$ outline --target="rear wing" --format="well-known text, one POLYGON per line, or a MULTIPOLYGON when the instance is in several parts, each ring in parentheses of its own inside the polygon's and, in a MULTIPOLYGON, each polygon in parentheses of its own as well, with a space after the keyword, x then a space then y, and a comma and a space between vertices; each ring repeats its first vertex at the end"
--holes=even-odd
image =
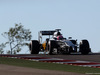
POLYGON ((62 30, 60 29, 54 29, 56 30, 44 31, 40 31, 40 34, 45 35, 53 35, 55 33, 53 32, 58 32, 62 30))
POLYGON ((49 36, 49 40, 51 35, 52 37, 54 33, 54 32, 58 32, 62 29, 55 29, 57 30, 52 30, 44 31, 40 31, 38 34, 38 39, 41 44, 42 40, 42 36, 49 36))
POLYGON ((57 31, 40 31, 40 34, 43 35, 52 35, 55 34, 53 33, 57 31))

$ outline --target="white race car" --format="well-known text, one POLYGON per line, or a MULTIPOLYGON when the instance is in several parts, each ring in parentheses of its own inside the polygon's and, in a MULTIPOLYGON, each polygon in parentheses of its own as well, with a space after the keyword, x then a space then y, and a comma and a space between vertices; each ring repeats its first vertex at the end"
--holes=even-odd
POLYGON ((29 49, 30 47, 31 54, 38 54, 40 50, 41 51, 47 51, 49 52, 47 53, 51 55, 56 53, 57 54, 70 54, 72 52, 81 52, 81 54, 88 54, 90 51, 91 53, 91 51, 88 40, 84 39, 85 40, 80 40, 82 41, 78 44, 77 45, 77 40, 72 40, 71 37, 68 39, 64 38, 60 32, 61 29, 55 29, 57 30, 45 31, 41 31, 39 32, 39 36, 38 40, 32 40, 30 44, 29 45, 29 49), (46 39, 42 44, 42 37, 44 34, 45 36, 48 35, 49 37, 50 38, 46 38, 46 39))

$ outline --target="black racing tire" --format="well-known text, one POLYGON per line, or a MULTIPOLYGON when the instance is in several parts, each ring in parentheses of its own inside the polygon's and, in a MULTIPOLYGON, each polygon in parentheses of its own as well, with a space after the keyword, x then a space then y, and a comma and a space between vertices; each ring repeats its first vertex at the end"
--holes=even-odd
POLYGON ((49 48, 49 55, 53 55, 53 49, 55 48, 56 42, 57 41, 51 40, 50 39, 49 48))
POLYGON ((85 55, 89 54, 90 50, 90 48, 88 40, 81 40, 80 44, 79 45, 79 50, 81 53, 81 54, 85 55))
POLYGON ((38 54, 40 50, 40 45, 38 41, 36 40, 32 40, 31 43, 31 54, 38 54))

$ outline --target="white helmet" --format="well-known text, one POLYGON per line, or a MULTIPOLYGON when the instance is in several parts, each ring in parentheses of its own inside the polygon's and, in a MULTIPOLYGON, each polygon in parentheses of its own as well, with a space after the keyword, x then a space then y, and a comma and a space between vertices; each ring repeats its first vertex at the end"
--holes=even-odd
POLYGON ((54 38, 58 36, 58 35, 62 35, 61 34, 60 32, 54 32, 54 36, 53 34, 54 38))

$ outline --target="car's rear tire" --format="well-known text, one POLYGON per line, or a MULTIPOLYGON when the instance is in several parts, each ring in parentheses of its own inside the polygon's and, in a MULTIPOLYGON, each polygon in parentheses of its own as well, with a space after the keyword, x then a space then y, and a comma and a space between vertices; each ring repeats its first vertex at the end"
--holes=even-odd
POLYGON ((91 52, 88 40, 81 40, 80 44, 79 45, 79 50, 81 53, 81 54, 85 55, 89 54, 90 50, 91 52))
POLYGON ((31 43, 31 54, 38 54, 40 50, 40 45, 38 41, 36 40, 32 40, 31 43))

